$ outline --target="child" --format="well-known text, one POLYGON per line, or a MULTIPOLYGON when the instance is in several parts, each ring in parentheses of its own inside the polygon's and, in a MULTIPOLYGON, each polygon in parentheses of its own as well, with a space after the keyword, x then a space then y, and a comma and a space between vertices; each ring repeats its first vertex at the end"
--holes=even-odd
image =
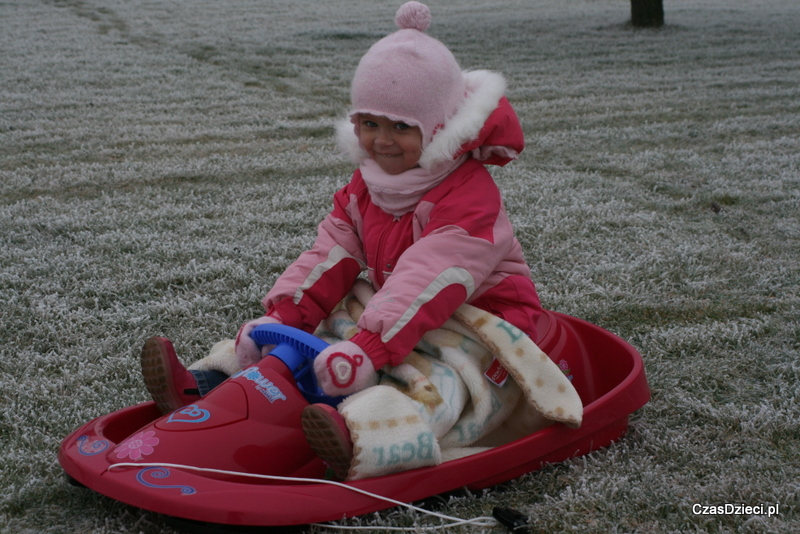
MULTIPOLYGON (((337 141, 359 165, 348 184, 335 194, 333 211, 320 223, 315 244, 284 272, 263 300, 266 315, 241 327, 235 343, 236 367, 229 362, 213 370, 183 369, 168 341, 157 337, 147 341, 143 353, 143 368, 148 389, 165 412, 188 404, 234 371, 257 363, 270 347, 258 348, 248 335, 257 324, 281 323, 313 332, 353 287, 360 273, 366 269, 374 293, 365 298, 354 336, 329 346, 315 359, 314 370, 322 389, 331 396, 349 395, 377 385, 382 367, 388 373, 406 359, 427 332, 440 328, 464 302, 495 315, 536 340, 535 321, 542 310, 529 271, 495 183, 484 165, 504 165, 517 157, 525 144, 520 124, 504 94, 505 82, 501 75, 485 71, 463 72, 451 52, 442 43, 425 34, 430 22, 429 8, 417 2, 408 2, 397 11, 396 22, 401 29, 374 44, 358 64, 351 87, 352 109, 347 120, 337 126, 337 141)), ((340 478, 353 477, 349 469, 353 454, 349 425, 336 409, 314 404, 304 412, 304 424, 311 447, 333 467, 340 478)), ((414 462, 399 465, 400 469, 441 461, 436 455, 418 454, 414 462)), ((369 471, 358 476, 372 476, 386 471, 369 471)), ((465 401, 458 401, 454 411, 463 410, 465 401)))

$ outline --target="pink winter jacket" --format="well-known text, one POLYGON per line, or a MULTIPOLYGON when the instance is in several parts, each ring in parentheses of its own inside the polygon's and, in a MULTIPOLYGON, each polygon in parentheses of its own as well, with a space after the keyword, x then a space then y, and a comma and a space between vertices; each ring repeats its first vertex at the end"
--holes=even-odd
MULTIPOLYGON (((335 194, 333 211, 319 224, 316 242, 283 273, 262 302, 268 314, 278 313, 283 323, 312 332, 352 287, 356 278, 365 268, 376 292, 358 322, 360 332, 350 339, 369 355, 376 369, 401 363, 426 332, 440 327, 462 303, 469 303, 503 318, 536 340, 535 321, 542 309, 528 268, 506 212, 498 189, 484 164, 505 165, 521 151, 525 144, 517 116, 503 95, 504 79, 493 73, 475 71, 465 74, 472 92, 460 114, 477 125, 454 134, 462 139, 444 139, 457 148, 445 154, 452 159, 465 153, 470 156, 438 185, 424 195, 414 210, 396 218, 373 203, 360 171, 355 171, 350 182, 335 194)), ((423 162, 433 142, 423 150, 423 162)), ((452 119, 434 139, 447 131, 452 119)))

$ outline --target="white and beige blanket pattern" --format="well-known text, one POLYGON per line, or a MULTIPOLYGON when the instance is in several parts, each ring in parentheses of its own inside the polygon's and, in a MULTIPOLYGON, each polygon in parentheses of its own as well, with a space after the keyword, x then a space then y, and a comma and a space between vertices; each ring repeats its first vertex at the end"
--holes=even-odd
MULTIPOLYGON (((571 383, 557 365, 522 332, 502 319, 469 305, 462 305, 442 328, 427 333, 414 351, 397 367, 384 366, 380 384, 350 396, 337 407, 345 419, 354 443, 354 459, 347 479, 354 480, 430 465, 476 453, 521 438, 557 421, 575 428, 581 424, 583 409, 582 402, 571 383), (497 362, 508 372, 509 378, 500 386, 486 378, 485 372, 497 362)), ((348 339, 357 332, 356 324, 375 291, 368 282, 359 279, 351 292, 314 334, 330 343, 348 339)), ((232 339, 215 344, 208 356, 192 365, 191 369, 221 371, 230 375, 238 371, 232 339)))
MULTIPOLYGON (((359 479, 438 463, 478 452, 522 437, 557 421, 575 428, 581 424, 583 408, 581 400, 571 383, 557 365, 522 332, 502 319, 469 305, 462 305, 442 328, 427 333, 414 351, 397 367, 384 366, 381 384, 348 397, 339 407, 351 432, 355 448, 349 479, 359 479), (490 381, 484 374, 495 359, 508 371, 509 378, 502 386, 490 381)), ((348 339, 356 333, 356 322, 375 291, 367 281, 359 280, 343 303, 319 328, 316 335, 329 342, 348 339)))

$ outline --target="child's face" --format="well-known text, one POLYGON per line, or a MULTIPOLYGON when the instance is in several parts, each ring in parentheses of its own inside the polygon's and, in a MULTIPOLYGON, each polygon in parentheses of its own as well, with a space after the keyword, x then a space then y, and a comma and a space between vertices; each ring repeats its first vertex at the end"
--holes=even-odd
POLYGON ((422 148, 422 136, 420 128, 416 126, 410 126, 402 122, 392 121, 386 117, 363 113, 359 117, 359 139, 361 144, 370 156, 386 174, 396 175, 418 166, 422 148))

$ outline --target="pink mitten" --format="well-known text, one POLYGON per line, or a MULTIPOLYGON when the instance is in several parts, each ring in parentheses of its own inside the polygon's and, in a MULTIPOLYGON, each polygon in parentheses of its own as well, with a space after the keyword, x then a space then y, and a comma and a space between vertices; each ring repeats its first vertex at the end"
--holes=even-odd
POLYGON ((275 345, 265 345, 259 348, 255 342, 249 335, 256 326, 264 324, 282 324, 281 321, 271 316, 264 316, 244 324, 239 331, 236 339, 235 348, 235 352, 240 369, 244 369, 257 363, 273 349, 275 345))
POLYGON ((349 341, 343 341, 331 345, 321 352, 314 360, 314 369, 318 383, 326 395, 337 396, 347 395, 365 389, 378 383, 378 375, 370 358, 358 345, 349 341))

